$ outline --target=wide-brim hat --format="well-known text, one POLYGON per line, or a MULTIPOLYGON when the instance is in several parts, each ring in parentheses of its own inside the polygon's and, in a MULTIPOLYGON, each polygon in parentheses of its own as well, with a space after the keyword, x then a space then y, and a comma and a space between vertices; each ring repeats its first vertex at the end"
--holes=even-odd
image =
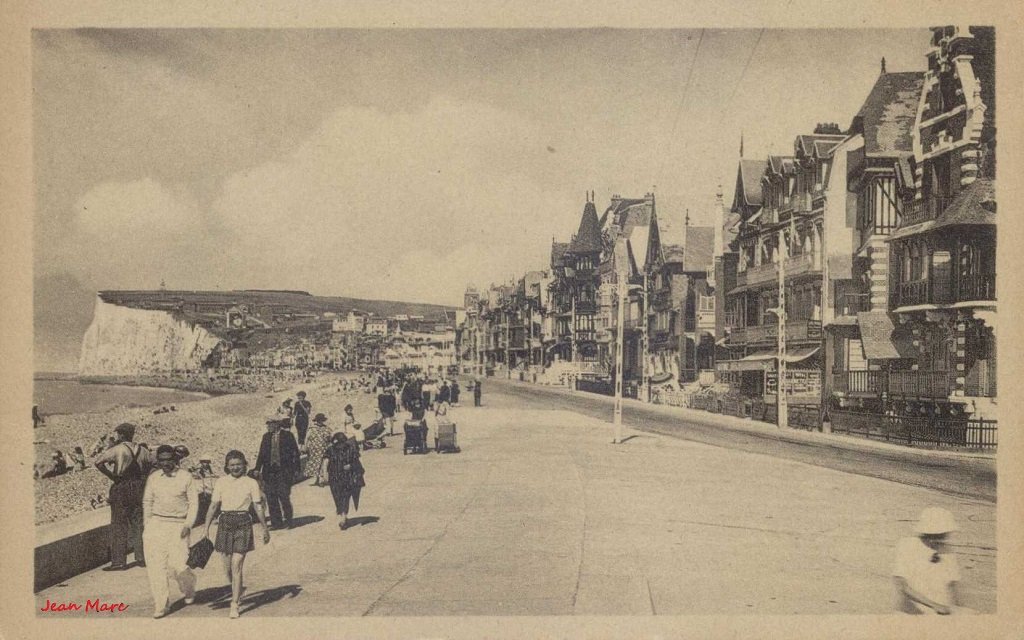
POLYGON ((326 415, 322 413, 317 413, 313 419, 314 424, 315 423, 324 423, 328 420, 326 415))
POLYGON ((937 507, 930 507, 923 510, 919 519, 915 527, 915 532, 920 535, 939 535, 957 531, 958 527, 953 516, 948 510, 937 507))

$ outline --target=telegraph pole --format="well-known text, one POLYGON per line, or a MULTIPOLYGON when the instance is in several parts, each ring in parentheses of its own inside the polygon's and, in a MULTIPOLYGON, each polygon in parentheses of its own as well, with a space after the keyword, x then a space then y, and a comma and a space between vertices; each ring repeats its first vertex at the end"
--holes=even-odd
POLYGON ((777 347, 777 357, 778 361, 777 372, 777 395, 778 399, 777 410, 777 423, 780 428, 788 426, 788 399, 786 395, 786 324, 787 320, 785 282, 785 255, 783 250, 785 246, 785 239, 784 232, 779 230, 779 242, 777 254, 778 258, 778 308, 776 312, 778 316, 777 347))
POLYGON ((613 443, 617 444, 622 442, 622 406, 623 376, 623 363, 624 357, 623 353, 624 335, 624 317, 626 289, 625 275, 621 266, 617 270, 617 322, 615 396, 613 415, 613 443))
POLYGON ((641 317, 643 321, 641 337, 641 353, 642 359, 640 388, 643 395, 641 399, 645 402, 650 402, 650 390, 648 372, 649 348, 649 337, 648 330, 649 326, 648 303, 648 273, 646 267, 643 276, 643 290, 642 294, 643 306, 641 317))

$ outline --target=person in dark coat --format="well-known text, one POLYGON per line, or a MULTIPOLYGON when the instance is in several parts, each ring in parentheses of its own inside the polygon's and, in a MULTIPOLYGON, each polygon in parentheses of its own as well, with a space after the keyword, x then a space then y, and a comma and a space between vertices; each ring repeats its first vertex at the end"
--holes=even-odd
POLYGON ((416 377, 407 381, 402 390, 401 399, 402 406, 406 411, 410 411, 414 400, 422 401, 422 381, 416 377))
POLYGON ((336 508, 339 528, 344 531, 348 525, 349 502, 351 498, 353 508, 358 511, 360 493, 365 484, 364 476, 365 472, 360 460, 359 446, 353 439, 349 438, 342 432, 337 432, 332 436, 331 445, 325 453, 324 458, 327 469, 328 482, 336 508))
POLYGON ((291 432, 283 429, 284 423, 287 419, 277 415, 267 417, 266 423, 268 429, 262 439, 254 470, 261 474, 269 505, 271 521, 274 528, 291 527, 293 514, 293 509, 290 497, 291 486, 300 470, 300 456, 297 443, 291 432))
POLYGON ((438 392, 436 402, 439 404, 447 402, 450 403, 451 401, 451 388, 448 384, 447 380, 442 380, 442 384, 438 392))
POLYGON ((310 402, 306 398, 306 394, 304 390, 297 393, 297 400, 293 406, 293 417, 299 446, 304 445, 306 439, 312 407, 310 402))
POLYGON ((477 378, 474 384, 473 390, 474 400, 474 406, 481 407, 481 401, 482 391, 481 382, 479 378, 477 378))
POLYGON ((396 407, 396 399, 390 388, 384 388, 378 396, 378 408, 384 421, 390 428, 390 434, 394 436, 394 427, 396 407))
POLYGON ((451 385, 450 396, 450 402, 453 406, 457 406, 459 402, 459 398, 461 391, 460 387, 457 380, 453 380, 451 385))

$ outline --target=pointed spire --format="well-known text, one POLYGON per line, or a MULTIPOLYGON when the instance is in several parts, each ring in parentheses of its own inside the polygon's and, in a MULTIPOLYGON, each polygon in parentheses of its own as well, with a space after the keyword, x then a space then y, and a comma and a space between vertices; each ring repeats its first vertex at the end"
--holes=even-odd
POLYGON ((744 138, 742 130, 741 131, 741 136, 739 152, 740 158, 742 159, 744 155, 744 138))
POLYGON ((581 253, 600 252, 602 247, 601 240, 600 225, 597 216, 596 208, 593 202, 588 201, 585 206, 578 230, 576 234, 572 239, 568 251, 574 253, 581 253))

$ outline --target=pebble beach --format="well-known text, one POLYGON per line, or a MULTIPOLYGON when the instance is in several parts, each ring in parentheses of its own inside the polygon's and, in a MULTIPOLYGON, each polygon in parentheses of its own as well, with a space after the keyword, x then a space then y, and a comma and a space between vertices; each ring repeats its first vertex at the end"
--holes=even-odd
MULTIPOLYGON (((54 449, 67 452, 79 445, 88 452, 101 434, 110 433, 117 424, 130 421, 137 426, 135 441, 147 443, 152 451, 160 444, 184 445, 190 449, 192 461, 204 453, 212 456, 215 469, 219 470, 224 454, 231 449, 240 449, 254 462, 260 439, 265 431, 264 418, 275 411, 284 399, 304 390, 313 406, 313 415, 323 412, 328 416, 328 424, 341 427, 344 405, 352 404, 358 421, 365 425, 373 421, 377 395, 360 391, 340 391, 338 382, 344 374, 323 374, 311 382, 265 391, 228 394, 176 405, 174 411, 153 414, 158 407, 116 407, 101 412, 64 414, 47 416, 46 423, 33 431, 36 461, 46 460, 54 449)), ((35 481, 36 510, 35 521, 37 525, 54 522, 92 509, 90 499, 99 495, 106 499, 110 482, 91 465, 91 460, 86 469, 35 481)))

